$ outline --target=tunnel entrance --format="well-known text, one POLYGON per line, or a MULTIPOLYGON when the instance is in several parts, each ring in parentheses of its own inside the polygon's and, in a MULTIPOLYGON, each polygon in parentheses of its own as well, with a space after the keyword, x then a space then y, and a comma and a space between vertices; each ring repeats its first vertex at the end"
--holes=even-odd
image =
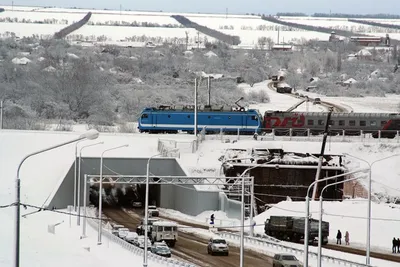
MULTIPOLYGON (((141 208, 144 207, 145 201, 145 185, 141 184, 116 184, 112 185, 108 184, 103 184, 102 187, 103 187, 102 206, 110 208, 111 207, 141 208)), ((149 205, 153 205, 160 206, 160 185, 149 185, 149 205)), ((98 208, 99 202, 99 184, 94 184, 90 186, 89 193, 89 203, 98 208)))

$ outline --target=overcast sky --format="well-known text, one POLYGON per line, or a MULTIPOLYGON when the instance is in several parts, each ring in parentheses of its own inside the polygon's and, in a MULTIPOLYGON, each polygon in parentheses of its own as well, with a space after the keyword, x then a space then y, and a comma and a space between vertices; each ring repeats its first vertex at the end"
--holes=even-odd
MULTIPOLYGON (((166 11, 175 12, 197 12, 220 13, 225 13, 227 7, 229 13, 252 13, 275 14, 278 12, 301 12, 309 14, 317 12, 330 13, 375 14, 379 13, 396 14, 400 14, 400 0, 297 0, 202 0, 118 0, 114 1, 108 0, 14 0, 15 5, 49 6, 68 7, 77 7, 102 9, 106 8, 119 10, 121 4, 123 10, 127 9, 136 10, 166 11)), ((0 0, 0 5, 11 5, 12 0, 0 0)))

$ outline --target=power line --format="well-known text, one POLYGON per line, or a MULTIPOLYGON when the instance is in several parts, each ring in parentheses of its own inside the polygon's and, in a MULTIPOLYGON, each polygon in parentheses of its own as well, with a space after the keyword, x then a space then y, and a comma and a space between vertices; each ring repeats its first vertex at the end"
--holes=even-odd
MULTIPOLYGON (((78 215, 79 214, 75 214, 64 211, 54 209, 46 208, 42 208, 38 206, 22 203, 20 204, 24 206, 38 209, 38 211, 48 211, 65 215, 77 217, 78 215)), ((264 226, 264 223, 260 224, 250 225, 252 224, 240 226, 242 225, 226 226, 213 226, 216 228, 232 229, 244 227, 259 226, 264 226)), ((344 215, 338 214, 324 213, 325 215, 332 216, 348 218, 361 219, 369 219, 366 217, 358 216, 344 215)), ((400 222, 400 219, 380 218, 371 218, 371 220, 380 221, 387 221, 400 222)), ((186 226, 182 225, 184 226, 179 226, 179 228, 186 229, 204 229, 204 225, 203 227, 197 226, 186 226)), ((99 219, 100 218, 92 216, 82 215, 79 217, 86 218, 95 220, 99 220, 99 219)), ((273 207, 283 210, 301 213, 303 213, 302 211, 298 211, 286 209, 274 206, 273 207)), ((114 220, 107 218, 103 218, 100 220, 110 222, 114 220)), ((132 221, 117 221, 120 223, 132 223, 132 221)), ((15 205, 15 203, 8 205, 10 206, 15 205)))
POLYGON ((6 205, 0 205, 0 209, 6 208, 14 206, 16 206, 16 202, 6 205))

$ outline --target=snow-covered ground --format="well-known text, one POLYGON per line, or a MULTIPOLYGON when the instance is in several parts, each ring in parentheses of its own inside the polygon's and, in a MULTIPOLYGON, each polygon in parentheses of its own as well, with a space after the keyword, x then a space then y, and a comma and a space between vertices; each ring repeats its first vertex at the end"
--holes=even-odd
MULTIPOLYGON (((55 267, 53 266, 66 267, 74 266, 81 267, 104 267, 131 262, 131 266, 142 266, 142 257, 138 255, 133 254, 127 250, 121 248, 121 246, 103 237, 103 245, 97 245, 97 231, 88 225, 87 230, 87 238, 80 239, 82 232, 81 227, 77 227, 77 221, 76 217, 47 211, 45 211, 26 216, 21 221, 21 258, 20 265, 34 267, 55 267), (55 227, 55 234, 48 233, 48 225, 60 224, 55 227)), ((2 223, 0 230, 1 241, 0 242, 0 266, 5 267, 9 267, 13 266, 13 253, 14 249, 13 242, 14 216, 11 208, 0 210, 0 216, 2 223)), ((149 267, 160 267, 165 265, 149 261, 149 267)), ((36 210, 30 209, 26 210, 22 209, 22 215, 36 210)))
MULTIPOLYGON (((270 102, 266 103, 258 104, 254 104, 250 105, 250 108, 260 109, 259 110, 263 115, 265 111, 269 110, 278 111, 276 110, 282 111, 286 110, 302 100, 287 94, 282 94, 268 88, 269 81, 265 81, 263 82, 254 84, 253 88, 246 84, 240 84, 239 87, 243 89, 245 93, 249 94, 253 92, 259 93, 257 92, 263 91, 269 96, 270 102)), ((304 111, 314 112, 319 112, 327 110, 320 105, 314 105, 309 102, 305 102, 298 107, 293 111, 306 112, 304 111)))
MULTIPOLYGON (((177 21, 170 16, 175 13, 132 11, 102 10, 78 9, 4 6, 5 12, 0 13, 0 18, 6 18, 22 20, 41 21, 46 20, 56 24, 38 24, 1 22, 1 33, 14 32, 21 37, 36 34, 43 37, 54 33, 67 25, 80 20, 88 11, 93 12, 90 22, 111 24, 120 23, 156 23, 160 25, 180 25, 177 21)), ((241 15, 205 14, 184 13, 177 14, 186 16, 191 20, 200 24, 227 34, 240 36, 242 42, 239 46, 250 47, 257 45, 259 37, 271 37, 276 43, 279 29, 280 42, 285 42, 314 39, 328 40, 330 34, 297 30, 286 30, 286 27, 263 20, 259 16, 241 15)), ((73 34, 80 34, 93 40, 101 36, 107 36, 109 42, 120 40, 130 37, 146 35, 147 37, 178 38, 182 39, 186 38, 185 31, 189 32, 189 38, 197 38, 197 31, 191 28, 169 28, 96 26, 86 25, 73 34)), ((280 19, 302 24, 340 28, 382 36, 386 35, 386 30, 376 27, 349 22, 345 19, 329 18, 286 17, 280 19)), ((400 38, 400 33, 390 33, 391 38, 400 38)), ((400 20, 391 20, 386 23, 400 23, 400 20)), ((206 38, 210 41, 214 39, 210 37, 206 38)), ((201 33, 201 38, 205 37, 201 33)))
POLYGON ((387 93, 386 97, 372 97, 368 96, 364 97, 327 97, 323 95, 318 94, 301 90, 297 90, 300 94, 307 95, 313 98, 317 97, 321 98, 321 100, 334 103, 342 106, 346 108, 350 111, 356 112, 377 113, 398 113, 399 111, 400 95, 388 94, 387 93))
MULTIPOLYGON (((18 163, 27 154, 40 148, 46 147, 76 137, 78 133, 0 131, 0 174, 3 189, 0 194, 0 205, 12 204, 14 197, 14 180, 18 163)), ((22 201, 41 206, 63 177, 73 161, 74 145, 69 146, 35 156, 27 160, 22 167, 20 175, 22 182, 22 201)), ((288 151, 296 151, 318 153, 320 147, 319 143, 297 142, 268 142, 241 140, 234 144, 225 144, 217 140, 202 142, 197 153, 191 154, 187 153, 181 154, 180 163, 193 174, 202 175, 207 171, 217 176, 220 166, 219 157, 229 148, 265 148, 278 147, 288 151)), ((135 134, 102 134, 97 140, 83 142, 77 146, 102 141, 106 144, 87 148, 82 156, 99 156, 104 149, 130 143, 130 147, 112 151, 106 156, 113 157, 147 157, 156 153, 158 139, 163 138, 171 140, 191 141, 193 137, 186 135, 159 135, 135 134)), ((332 143, 327 146, 327 153, 340 153, 347 152, 370 161, 400 152, 400 147, 395 145, 385 145, 375 144, 365 145, 358 143, 332 143)), ((397 160, 393 158, 375 165, 373 169, 373 192, 386 192, 394 195, 398 194, 400 188, 397 182, 400 172, 400 166, 396 165, 397 160)), ((12 213, 10 208, 0 210, 1 216, 6 226, 1 229, 8 229, 2 236, 1 245, 1 260, 8 263, 11 257, 9 244, 12 244, 12 213)), ((363 219, 356 220, 358 228, 348 226, 355 223, 343 220, 332 221, 332 229, 348 229, 354 242, 363 243, 362 236, 364 232, 363 219)), ((337 214, 343 213, 363 216, 365 208, 360 204, 346 205, 345 212, 341 203, 326 203, 326 213, 337 214)), ((388 225, 378 221, 373 222, 373 245, 387 249, 391 232, 380 234, 374 232, 380 229, 389 229, 388 225)), ((49 217, 48 222, 38 213, 23 221, 23 231, 30 232, 38 226, 31 226, 26 222, 33 220, 32 225, 43 224, 46 230, 48 223, 56 222, 59 217, 49 217)), ((375 204, 373 218, 399 219, 399 214, 395 212, 388 212, 385 204, 375 204), (378 211, 386 212, 382 213, 375 212, 375 206, 378 211)), ((21 238, 26 249, 37 250, 36 239, 25 234, 21 238)), ((77 242, 78 236, 66 233, 63 237, 71 241, 66 241, 57 235, 53 239, 62 242, 77 242)), ((45 261, 39 252, 33 261, 45 261)), ((231 221, 217 213, 217 220, 231 221)), ((209 214, 205 213, 198 216, 203 222, 209 214)), ((358 168, 358 162, 353 161, 352 168, 358 168)), ((303 210, 302 205, 297 203, 299 211, 303 210)), ((67 250, 62 251, 66 254, 71 253, 67 250)), ((332 220, 327 214, 326 219, 332 220)), ((36 231, 38 235, 43 232, 36 231)), ((96 240, 90 240, 94 244, 96 240)), ((68 245, 65 249, 71 249, 68 245)), ((312 210, 316 210, 313 205, 312 210)))

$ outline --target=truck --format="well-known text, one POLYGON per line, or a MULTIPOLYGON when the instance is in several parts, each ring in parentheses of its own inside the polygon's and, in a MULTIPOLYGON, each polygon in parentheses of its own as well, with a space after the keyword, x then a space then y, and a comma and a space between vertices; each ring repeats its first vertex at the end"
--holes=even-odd
MULTIPOLYGON (((295 242, 300 242, 301 238, 304 240, 305 217, 281 216, 270 216, 270 218, 265 221, 265 226, 264 230, 266 235, 274 237, 281 240, 295 242)), ((318 236, 319 225, 319 221, 314 219, 309 219, 309 240, 312 244, 318 236)), ((329 229, 329 222, 322 221, 322 244, 324 245, 328 243, 329 229)))

